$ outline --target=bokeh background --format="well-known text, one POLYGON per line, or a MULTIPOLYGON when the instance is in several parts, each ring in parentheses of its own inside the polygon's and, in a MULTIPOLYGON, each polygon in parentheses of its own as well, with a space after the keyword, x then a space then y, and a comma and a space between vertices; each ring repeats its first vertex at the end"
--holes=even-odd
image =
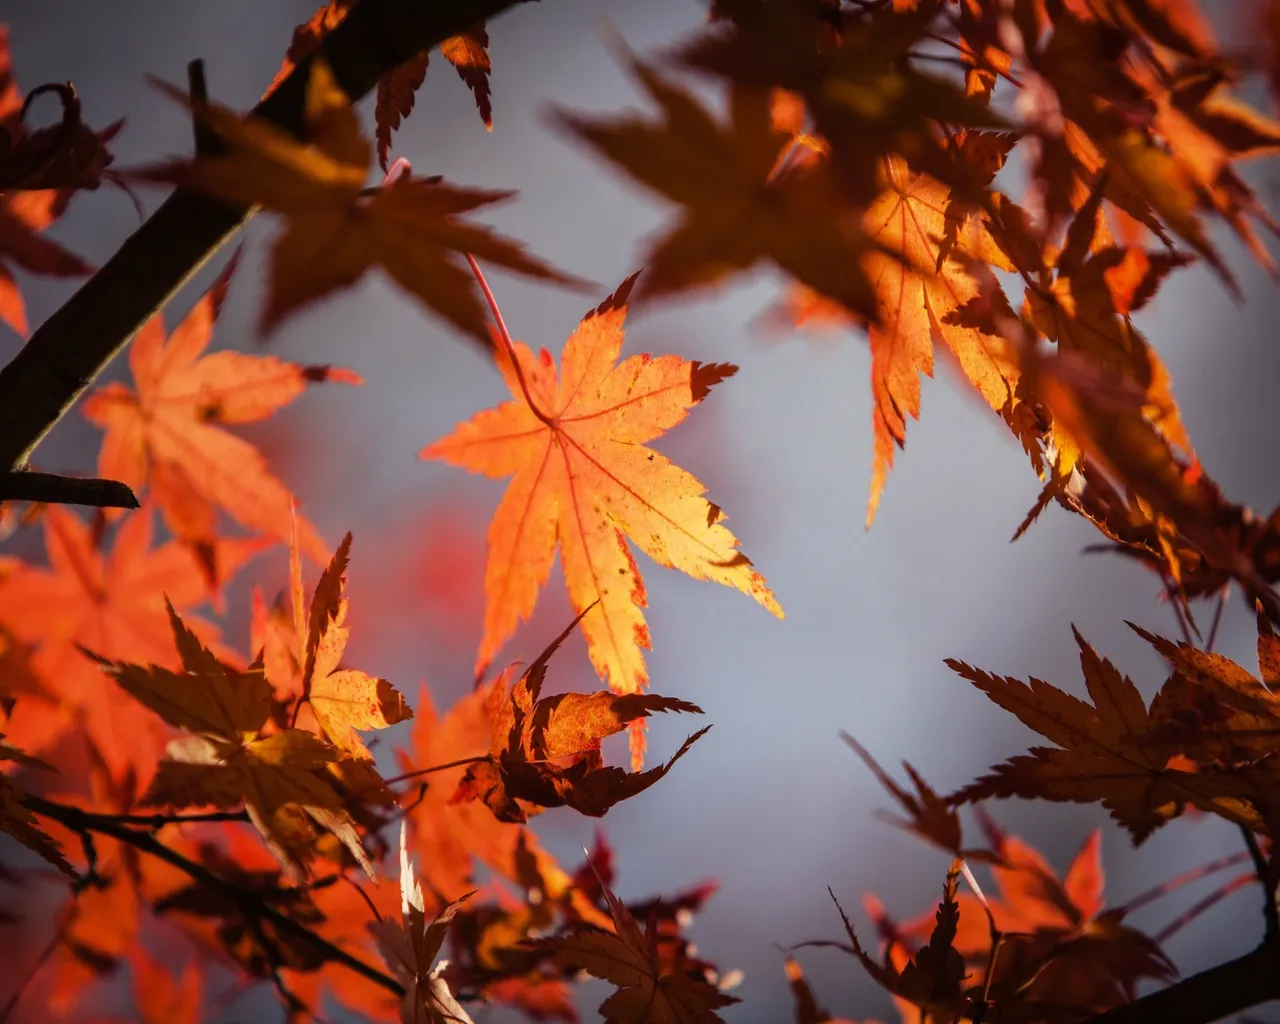
MULTIPOLYGON (((1027 745, 1030 734, 942 665, 949 655, 1002 674, 1037 676, 1082 691, 1070 623, 1150 694, 1163 678, 1158 658, 1122 624, 1125 617, 1171 635, 1176 626, 1149 574, 1122 559, 1079 553, 1097 534, 1055 507, 1015 546, 1008 542, 1039 486, 1003 425, 942 366, 890 480, 873 530, 862 529, 872 446, 868 348, 861 334, 777 334, 761 328, 757 317, 779 297, 783 279, 767 270, 698 296, 632 314, 627 349, 738 363, 743 369, 657 446, 701 478, 788 612, 780 623, 741 595, 641 562, 649 589, 653 689, 699 702, 716 726, 661 785, 611 811, 603 825, 619 856, 618 892, 633 899, 715 877, 722 887, 692 930, 704 954, 745 974, 732 1022, 790 1019, 779 946, 839 933, 828 884, 870 938, 859 895, 874 890, 897 916, 914 918, 936 897, 946 858, 874 818, 887 799, 835 732, 848 729, 888 767, 905 758, 945 792, 1027 745)), ((374 275, 345 296, 307 309, 271 340, 270 351, 302 362, 347 365, 366 378, 363 388, 319 387, 248 435, 262 445, 330 543, 353 529, 351 662, 393 680, 410 696, 427 680, 440 707, 468 691, 480 628, 483 532, 504 485, 415 459, 418 449, 505 393, 498 375, 475 351, 374 275)), ((457 74, 439 57, 394 148, 420 173, 521 192, 483 218, 555 264, 599 282, 602 297, 637 266, 643 238, 667 219, 667 209, 548 126, 551 105, 604 113, 643 102, 606 43, 610 30, 643 53, 700 25, 706 9, 694 0, 547 0, 514 8, 491 25, 495 131, 486 133, 457 74)), ((189 152, 190 127, 182 112, 145 83, 144 72, 183 84, 187 60, 204 57, 214 98, 247 109, 276 72, 294 26, 311 14, 313 0, 179 4, 151 0, 4 2, 19 86, 74 80, 91 125, 128 117, 114 150, 122 167, 189 152)), ((1246 298, 1238 305, 1200 269, 1177 275, 1138 319, 1167 362, 1198 453, 1229 496, 1267 512, 1280 500, 1280 365, 1274 285, 1223 238, 1246 298)), ((1237 832, 1219 821, 1175 823, 1135 852, 1098 809, 1010 803, 992 808, 998 821, 1038 845, 1061 871, 1092 828, 1103 826, 1108 899, 1115 904, 1184 869, 1241 848, 1237 832)), ((1252 948, 1262 935, 1258 892, 1248 889, 1226 899, 1167 945, 1184 974, 1252 948)), ((553 352, 596 300, 492 274, 491 279, 514 335, 553 352)), ((138 223, 128 198, 110 189, 79 196, 52 235, 92 261, 104 261, 138 223)), ((802 958, 827 1004, 849 1016, 895 1019, 887 999, 842 954, 814 949, 802 958)), ((247 230, 247 251, 213 347, 253 347, 265 220, 247 230)), ((99 434, 73 413, 38 451, 41 469, 92 472, 99 434)), ((285 565, 279 552, 253 562, 233 587, 224 624, 232 641, 246 642, 250 585, 278 593, 285 565)), ((532 657, 569 619, 558 574, 505 657, 532 657)), ((565 861, 576 862, 596 823, 554 810, 538 820, 541 839, 565 861)), ((1228 607, 1218 649, 1252 666, 1252 619, 1237 596, 1228 607)), ((67 281, 22 280, 35 325, 71 291, 67 281)), ((1215 884, 1209 881, 1142 911, 1134 921, 1155 931, 1215 884)), ((553 663, 553 678, 578 689, 594 683, 577 639, 553 663)), ((1225 36, 1248 39, 1248 2, 1208 5, 1225 36)), ((650 730, 654 758, 675 750, 687 724, 663 720, 650 730)), ((38 530, 8 541, 7 550, 40 558, 38 530)), ((226 255, 167 311, 173 324, 226 255)), ((258 1013, 242 1002, 227 1019, 272 1019, 265 998, 258 1013)), ((0 358, 9 358, 21 340, 0 333, 0 358)), ((589 1020, 603 991, 593 989, 583 1006, 589 1020)), ((164 193, 148 189, 141 198, 153 210, 164 193)))

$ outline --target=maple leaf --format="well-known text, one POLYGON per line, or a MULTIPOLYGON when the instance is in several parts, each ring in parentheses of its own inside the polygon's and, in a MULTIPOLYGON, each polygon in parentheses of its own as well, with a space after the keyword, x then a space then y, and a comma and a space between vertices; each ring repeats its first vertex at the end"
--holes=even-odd
POLYGON ((226 350, 204 355, 238 260, 237 254, 166 340, 161 316, 153 317, 135 336, 128 353, 135 389, 116 381, 89 394, 81 406, 87 419, 106 430, 97 464, 102 477, 124 481, 140 495, 147 487, 173 533, 209 558, 216 538, 216 509, 222 509, 244 526, 287 541, 296 531, 308 556, 321 563, 329 557, 327 547, 311 523, 295 513, 296 498, 271 472, 259 450, 222 427, 260 421, 299 397, 309 384, 326 381, 361 385, 361 378, 349 370, 327 366, 303 366, 271 356, 262 357, 226 350))
MULTIPOLYGON (((616 693, 639 693, 649 681, 641 649, 651 645, 642 610, 646 603, 644 584, 624 536, 628 536, 657 563, 740 589, 781 619, 783 612, 764 580, 738 548, 737 538, 721 523, 723 512, 704 498, 700 481, 644 444, 671 427, 736 367, 687 361, 675 356, 636 355, 618 363, 632 277, 581 322, 565 344, 559 376, 545 348, 536 358, 524 343, 514 343, 514 361, 504 346, 498 348, 497 362, 513 398, 460 424, 452 434, 424 448, 419 455, 494 477, 514 475, 489 527, 484 634, 477 657, 478 676, 519 623, 531 613, 559 545, 570 601, 577 615, 598 604, 581 622, 592 663, 616 693)), ((633 742, 633 766, 638 767, 644 750, 633 742)))
POLYGON ((357 771, 364 786, 382 789, 371 754, 355 730, 383 729, 412 717, 412 710, 389 681, 340 666, 350 632, 345 623, 349 603, 344 593, 352 534, 348 531, 317 583, 308 605, 304 597, 300 555, 296 539, 290 550, 290 614, 269 615, 258 597, 255 603, 254 650, 261 650, 266 678, 279 699, 294 701, 293 722, 301 705, 308 705, 322 734, 350 759, 340 763, 346 768, 357 771))
POLYGON ((650 246, 645 257, 646 272, 636 297, 666 296, 714 284, 729 275, 768 260, 807 285, 853 310, 870 315, 875 305, 867 282, 857 269, 857 259, 866 249, 856 210, 846 202, 824 162, 785 160, 797 143, 773 121, 770 89, 736 87, 730 95, 730 124, 723 126, 687 91, 666 80, 644 64, 632 60, 633 71, 661 109, 664 118, 656 123, 635 116, 612 121, 556 111, 556 123, 586 142, 652 190, 681 204, 683 213, 673 228, 650 246))
POLYGON ((653 930, 643 931, 630 911, 617 897, 603 879, 599 878, 599 885, 613 921, 614 932, 594 927, 579 928, 573 935, 545 940, 545 946, 553 950, 557 959, 568 966, 583 968, 593 976, 614 984, 619 989, 601 1004, 599 1012, 606 1024, 627 1024, 634 1021, 645 1021, 654 1024, 711 1024, 722 1020, 715 1011, 739 1001, 723 992, 696 973, 661 963, 653 930))
POLYGON ((585 285, 525 253, 522 247, 485 227, 459 219, 460 214, 512 196, 512 192, 459 188, 396 171, 380 188, 364 189, 372 154, 353 107, 323 60, 312 60, 305 108, 306 142, 263 120, 211 103, 192 103, 184 93, 162 82, 155 83, 219 135, 223 153, 134 171, 138 179, 179 184, 237 205, 257 205, 284 216, 286 223, 270 249, 267 296, 259 321, 264 334, 305 305, 354 284, 376 265, 425 307, 488 346, 485 314, 473 278, 458 263, 464 253, 516 272, 572 286, 585 285))
MULTIPOLYGON (((64 212, 71 196, 68 189, 18 190, 3 189, 0 193, 0 319, 20 335, 26 336, 28 326, 24 303, 10 268, 10 263, 29 273, 56 276, 81 276, 92 272, 92 266, 57 243, 38 235, 64 212)), ((0 164, 21 133, 22 97, 12 76, 12 59, 8 26, 0 24, 0 164)))
MULTIPOLYGON (((1106 488, 1108 493, 1093 515, 1083 502, 1094 496, 1084 495, 1079 506, 1114 539, 1123 540, 1125 534, 1152 535, 1157 564, 1167 565, 1174 585, 1180 583, 1183 554, 1176 547, 1188 548, 1192 567, 1202 561, 1239 581, 1250 598, 1261 601, 1273 619, 1280 619, 1280 601, 1271 585, 1276 567, 1259 563, 1242 551, 1241 527, 1246 525, 1244 510, 1225 502, 1218 488, 1198 464, 1181 456, 1151 417, 1152 404, 1148 391, 1129 376, 1118 376, 1093 357, 1070 350, 1047 356, 1030 344, 1019 354, 1023 379, 1052 415, 1055 435, 1060 445, 1072 444, 1091 488, 1106 488), (1105 506, 1119 506, 1116 516, 1105 506)), ((1046 496, 1068 482, 1061 476, 1046 486, 1046 496)), ((1261 539, 1256 531, 1248 540, 1257 545, 1261 539)))
POLYGON ((11 77, 12 66, 7 26, 0 25, 0 191, 59 190, 65 195, 76 189, 96 189, 107 179, 120 183, 119 176, 107 170, 114 158, 106 146, 123 128, 123 119, 98 132, 84 124, 78 94, 71 82, 47 83, 37 88, 23 102, 11 77), (34 130, 27 129, 25 118, 32 101, 41 94, 53 94, 61 103, 61 117, 58 123, 34 130))
MULTIPOLYGON (((872 524, 896 448, 905 445, 907 416, 918 419, 920 411, 920 373, 933 376, 934 336, 942 339, 965 375, 992 409, 998 412, 1013 404, 1018 378, 1017 362, 1004 339, 983 325, 966 322, 958 312, 979 296, 979 284, 968 268, 976 261, 1010 271, 1012 264, 997 244, 976 204, 925 172, 915 171, 899 157, 889 157, 883 162, 883 191, 870 203, 864 219, 865 231, 886 251, 867 253, 862 263, 878 298, 871 330, 874 455, 866 524, 872 524)), ((987 164, 986 181, 1003 162, 1002 148, 1012 144, 1007 136, 967 135, 956 141, 959 162, 981 158, 991 146, 999 156, 987 164)))
POLYGON ((472 1024, 471 1018, 457 1001, 440 973, 449 965, 447 961, 435 962, 445 938, 451 921, 462 905, 474 893, 468 893, 450 903, 431 920, 427 920, 422 890, 415 877, 407 846, 408 824, 402 821, 400 840, 401 921, 395 922, 382 920, 370 925, 386 962, 405 990, 401 1006, 401 1018, 404 1024, 472 1024))
POLYGON ((954 801, 971 802, 991 797, 1020 797, 1075 802, 1101 802, 1139 845, 1158 827, 1179 814, 1187 803, 1243 824, 1256 824, 1256 817, 1228 781, 1169 767, 1170 760, 1182 751, 1160 721, 1154 719, 1136 687, 1107 660, 1100 658, 1073 628, 1092 705, 1034 677, 1028 683, 983 672, 953 658, 946 664, 1031 728, 1059 746, 1031 748, 1027 753, 1010 759, 950 797, 954 801))
MULTIPOLYGON (((1056 98, 1054 120, 1072 125, 1067 160, 1093 170, 1105 167, 1122 193, 1138 197, 1136 210, 1113 192, 1109 198, 1151 227, 1144 211, 1151 211, 1209 263, 1232 292, 1238 292, 1236 281, 1215 247, 1198 213, 1207 209, 1227 221, 1266 269, 1275 272, 1275 265, 1249 226, 1252 217, 1274 232, 1276 226, 1232 164, 1235 158, 1274 150, 1280 141, 1280 124, 1218 92, 1227 79, 1220 65, 1204 60, 1197 28, 1180 32, 1151 12, 1136 22, 1145 31, 1162 22, 1161 43, 1196 55, 1172 73, 1154 55, 1148 42, 1134 27, 1132 15, 1139 5, 1113 5, 1108 17, 1097 18, 1095 11, 1076 5, 1056 5, 1050 16, 1053 30, 1042 42, 1023 33, 1030 67, 1050 85, 1056 98)), ((1063 135, 1061 126, 1049 134, 1063 135)))
POLYGON ((1188 757, 1200 764, 1206 778, 1219 784, 1226 795, 1243 797, 1256 813, 1255 820, 1241 820, 1240 824, 1275 835, 1280 831, 1280 803, 1275 796, 1280 777, 1273 763, 1276 737, 1280 734, 1280 697, 1274 688, 1280 681, 1280 644, 1262 607, 1257 614, 1259 677, 1226 657, 1197 649, 1184 642, 1174 643, 1129 623, 1171 666, 1174 672, 1153 702, 1153 713, 1159 709, 1166 733, 1188 757))
POLYGON ((251 820, 286 868, 302 868, 302 853, 315 837, 306 817, 334 834, 370 876, 374 873, 349 814, 343 809, 338 791, 321 773, 340 757, 338 749, 311 733, 294 728, 263 734, 271 712, 271 689, 258 662, 242 672, 221 663, 167 605, 174 640, 184 672, 98 657, 99 664, 126 692, 170 724, 192 735, 171 743, 144 801, 153 805, 231 807, 243 802, 251 820))
MULTIPOLYGON (((1104 910, 1100 834, 1096 830, 1082 846, 1062 880, 1032 846, 1002 831, 979 807, 979 817, 992 848, 988 855, 1000 896, 955 895, 959 919, 953 945, 969 967, 970 986, 965 994, 971 1001, 984 1001, 1007 1019, 1044 1019, 1052 1006, 1066 1006, 1100 1012, 1136 999, 1136 984, 1143 978, 1171 981, 1177 973, 1154 940, 1123 923, 1124 909, 1104 910), (992 961, 992 926, 1000 935, 999 955, 992 961)), ((928 940, 937 923, 932 911, 902 925, 890 921, 877 900, 868 897, 868 911, 887 940, 889 961, 900 967, 908 961, 915 942, 928 940)))
MULTIPOLYGON (((72 878, 78 879, 78 874, 67 860, 56 841, 47 835, 36 825, 34 816, 23 804, 23 791, 4 774, 0 774, 0 830, 6 833, 72 878)), ((0 733, 0 762, 9 761, 22 766, 52 770, 52 766, 4 742, 0 733)))
POLYGON ((543 698, 539 696, 550 657, 583 617, 579 615, 535 660, 508 692, 502 679, 491 689, 489 713, 494 728, 488 758, 469 767, 451 800, 482 799, 500 821, 525 822, 527 804, 540 808, 567 805, 588 816, 602 816, 613 804, 642 792, 661 778, 707 729, 692 734, 668 762, 648 771, 628 773, 602 763, 600 746, 602 739, 655 712, 703 712, 687 701, 652 694, 564 693, 543 698))
MULTIPOLYGON (((103 683, 100 671, 81 653, 84 647, 111 658, 149 660, 161 665, 175 665, 166 601, 183 610, 202 604, 209 595, 203 571, 188 548, 173 541, 151 548, 151 521, 147 511, 134 512, 117 530, 110 552, 101 553, 87 524, 71 511, 51 505, 43 515, 49 568, 20 564, 0 580, 0 621, 16 638, 35 646, 30 666, 50 695, 52 703, 20 697, 9 721, 10 734, 27 749, 45 750, 78 722, 117 778, 132 768, 143 786, 153 770, 162 742, 157 721, 135 701, 126 700, 103 683)), ((228 573, 256 549, 248 544, 220 541, 217 564, 228 573)), ((196 616, 188 616, 192 627, 210 644, 217 640, 217 628, 196 616)))
MULTIPOLYGON (((1028 318, 1062 352, 1080 354, 1115 378, 1127 381, 1143 392, 1142 414, 1171 444, 1192 458, 1194 451, 1172 395, 1170 376, 1159 357, 1128 318, 1151 298, 1167 274, 1190 259, 1178 252, 1154 253, 1112 245, 1100 212, 1108 178, 1101 174, 1070 224, 1064 245, 1053 261, 1056 273, 1051 276, 1043 264, 1036 267, 1038 282, 1027 290, 1025 307, 1028 318)), ((1055 470, 1060 477, 1071 474, 1081 444, 1064 431, 1052 443, 1058 453, 1055 470)))
MULTIPOLYGON (((388 162, 392 134, 412 111, 416 91, 425 81, 430 53, 425 51, 395 69, 382 75, 378 80, 375 109, 377 152, 380 165, 385 171, 388 162)), ((480 22, 462 33, 445 39, 440 46, 441 54, 452 64, 462 80, 472 92, 482 120, 487 130, 492 130, 492 111, 489 75, 491 64, 488 52, 489 41, 484 23, 480 22)), ((320 40, 337 26, 351 10, 354 0, 330 0, 316 10, 308 21, 296 28, 282 65, 268 89, 266 95, 274 91, 306 55, 314 51, 320 40)))
POLYGON ((462 762, 485 755, 491 745, 493 728, 490 716, 494 691, 503 685, 500 678, 475 689, 454 703, 443 716, 437 714, 427 687, 420 688, 411 735, 412 753, 399 751, 398 761, 403 772, 434 767, 426 792, 406 816, 417 837, 419 861, 424 881, 434 893, 456 893, 475 886, 477 863, 493 876, 517 884, 527 873, 531 863, 543 889, 542 897, 558 901, 573 887, 572 879, 538 843, 535 835, 518 825, 499 821, 487 808, 475 802, 453 803, 448 798, 455 792, 466 770, 462 762))
POLYGON ((829 146, 843 192, 863 204, 878 190, 878 164, 892 154, 899 154, 939 178, 951 164, 946 150, 937 140, 939 121, 955 128, 1004 126, 1004 122, 981 102, 970 97, 954 83, 930 75, 911 65, 911 49, 924 41, 937 14, 938 4, 870 8, 865 14, 843 11, 838 5, 773 3, 766 0, 725 0, 717 6, 728 18, 678 49, 674 58, 680 65, 728 79, 733 85, 788 89, 802 97, 819 134, 829 146))
POLYGON ((907 818, 901 819, 885 816, 890 823, 916 835, 956 856, 972 856, 974 851, 961 851, 961 825, 957 811, 937 794, 909 763, 904 762, 904 767, 916 789, 915 795, 901 787, 886 773, 865 748, 850 735, 842 730, 839 736, 859 757, 875 775, 880 783, 907 813, 907 818))

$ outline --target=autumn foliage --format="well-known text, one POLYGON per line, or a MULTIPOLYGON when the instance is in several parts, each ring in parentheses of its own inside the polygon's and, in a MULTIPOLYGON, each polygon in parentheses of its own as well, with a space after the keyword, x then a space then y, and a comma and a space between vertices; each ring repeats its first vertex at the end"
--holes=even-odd
MULTIPOLYGON (((487 129, 495 125, 489 47, 508 3, 468 0, 427 13, 409 0, 330 0, 281 44, 282 68, 251 113, 210 99, 198 64, 185 86, 153 81, 194 123, 194 152, 120 168, 110 152, 122 123, 90 128, 70 84, 19 89, 0 27, 0 321, 30 341, 0 375, 0 441, 20 453, 0 482, 0 525, 42 537, 44 555, 0 559, 0 1023, 54 1019, 189 1024, 216 1019, 213 974, 270 992, 290 1020, 326 1019, 336 1006, 371 1021, 468 1022, 481 1006, 508 1006, 534 1020, 577 1021, 586 1009, 574 988, 588 974, 612 986, 597 1013, 616 1024, 697 1024, 735 1013, 734 979, 684 932, 715 884, 631 903, 616 896, 613 854, 603 834, 581 862, 562 863, 540 844, 533 819, 556 806, 596 819, 655 785, 688 785, 704 712, 648 672, 646 562, 735 589, 780 619, 784 610, 698 477, 655 447, 739 370, 670 353, 622 355, 629 313, 771 263, 787 280, 770 322, 836 328, 871 351, 869 528, 921 403, 921 378, 945 358, 1025 455, 1040 492, 1014 539, 1053 504, 1079 516, 1160 585, 1173 636, 1132 625, 1167 671, 1141 688, 1076 631, 1083 682, 1020 679, 949 658, 951 670, 1043 739, 945 794, 908 765, 900 783, 850 734, 843 737, 897 805, 893 821, 949 860, 905 919, 865 896, 874 933, 860 934, 833 891, 832 931, 779 954, 798 1024, 840 1021, 804 974, 805 947, 834 947, 884 989, 904 1022, 1211 1021, 1280 997, 1280 750, 1280 508, 1263 515, 1229 499, 1198 459, 1164 360, 1132 321, 1184 267, 1203 265, 1231 293, 1240 290, 1222 249, 1232 245, 1274 275, 1276 223, 1243 163, 1280 152, 1280 2, 1243 3, 1257 30, 1251 51, 1221 47, 1196 0, 712 0, 704 27, 655 56, 615 48, 647 99, 639 113, 551 112, 552 130, 666 200, 672 215, 616 288, 559 269, 475 218, 515 192, 450 183, 391 158, 429 68, 461 76, 487 129), (374 273, 482 353, 509 396, 424 444, 418 457, 507 482, 489 522, 483 561, 455 531, 447 564, 481 578, 432 580, 430 601, 443 620, 467 586, 484 601, 472 692, 440 708, 427 687, 385 680, 350 663, 347 571, 361 540, 325 542, 265 454, 240 433, 324 383, 361 385, 352 369, 289 362, 260 347, 210 350, 226 294, 243 279, 239 248, 181 318, 119 291, 120 266, 146 247, 142 230, 102 272, 43 233, 70 205, 104 184, 129 195, 176 189, 160 218, 270 217, 257 339, 374 273), (1097 831, 1061 874, 1029 843, 999 828, 989 804, 1010 798, 1101 805, 1137 845, 1184 816, 1216 815, 1241 831, 1241 854, 1190 875, 1241 868, 1218 893, 1251 886, 1263 908, 1256 950, 1184 979, 1162 946, 1194 913, 1151 935, 1128 916, 1191 879, 1172 879, 1120 904, 1106 894, 1097 831), (593 296, 555 353, 512 338, 483 265, 593 296), (88 278, 74 301, 130 321, 98 353, 56 317, 32 332, 19 283, 28 274, 88 278), (43 433, 71 407, 102 433, 93 477, 55 477, 28 464, 43 433), (527 661, 507 644, 537 608, 558 553, 573 619, 527 661), (246 609, 225 609, 226 588, 247 561, 274 547, 287 551, 288 571, 246 609), (1240 665, 1211 650, 1233 590, 1256 622, 1258 664, 1240 665), (556 681, 575 630, 600 688, 580 693, 556 681), (101 1013, 98 996, 126 966, 132 1017, 101 1013), (97 370, 127 344, 126 379, 95 385, 97 370), (609 737, 628 734, 629 763, 611 764, 609 737), (40 128, 31 101, 43 95, 57 118, 40 128), (371 127, 352 105, 375 91, 371 127)), ((200 262, 175 269, 169 296, 200 262)))

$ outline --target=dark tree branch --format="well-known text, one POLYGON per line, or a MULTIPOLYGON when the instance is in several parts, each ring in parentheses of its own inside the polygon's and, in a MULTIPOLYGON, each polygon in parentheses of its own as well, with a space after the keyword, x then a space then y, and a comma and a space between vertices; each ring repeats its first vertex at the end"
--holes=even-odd
POLYGON ((40 472, 20 470, 0 473, 0 501, 12 500, 103 507, 134 509, 139 508, 139 501, 130 487, 119 481, 96 478, 67 477, 40 472))
POLYGON ((375 968, 318 935, 310 929, 269 905, 260 895, 243 889, 161 843, 150 832, 122 823, 118 816, 99 814, 32 795, 24 795, 22 801, 30 811, 60 823, 81 836, 94 833, 108 836, 166 862, 182 871, 195 882, 225 897, 237 907, 257 935, 261 932, 261 921, 269 921, 279 929, 311 945, 328 960, 336 962, 399 996, 403 996, 405 990, 392 976, 375 968))
POLYGON ((185 814, 179 813, 159 813, 151 815, 139 814, 125 814, 113 816, 104 816, 120 824, 142 827, 152 830, 157 830, 169 824, 235 822, 249 822, 249 817, 245 810, 185 814))
MULTIPOLYGON (((0 467, 17 467, 27 462, 32 450, 135 334, 247 220, 253 210, 233 207, 179 188, 59 310, 37 329, 9 365, 0 370, 0 467)), ((370 92, 381 75, 476 23, 495 16, 519 0, 454 0, 432 3, 415 0, 361 0, 317 48, 330 65, 338 84, 354 102, 370 92)), ((300 137, 304 134, 303 102, 312 56, 302 60, 280 86, 254 108, 252 113, 300 137)))
POLYGON ((1089 1018, 1084 1024, 1209 1024, 1245 1010, 1280 998, 1280 943, 1263 943, 1251 952, 1207 970, 1132 1002, 1089 1018))

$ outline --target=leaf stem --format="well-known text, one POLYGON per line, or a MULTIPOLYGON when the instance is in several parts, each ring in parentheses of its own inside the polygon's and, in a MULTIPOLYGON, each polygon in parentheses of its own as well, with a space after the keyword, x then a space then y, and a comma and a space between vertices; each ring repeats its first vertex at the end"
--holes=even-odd
POLYGON ((488 755, 479 755, 412 771, 384 780, 385 784, 389 786, 396 783, 406 781, 410 779, 460 766, 481 762, 488 759, 488 755))
POLYGON ((510 334, 503 318, 495 297, 486 280, 481 269, 472 254, 466 252, 465 257, 489 305, 499 337, 510 360, 524 399, 532 412, 544 424, 554 427, 554 423, 539 407, 532 398, 510 334))
MULTIPOLYGON (((1152 937, 1157 944, 1163 944, 1184 927, 1232 893, 1256 881, 1255 876, 1251 873, 1246 873, 1236 877, 1220 886, 1195 903, 1152 937)), ((1214 1016, 1213 1020, 1220 1019, 1214 1016)))

